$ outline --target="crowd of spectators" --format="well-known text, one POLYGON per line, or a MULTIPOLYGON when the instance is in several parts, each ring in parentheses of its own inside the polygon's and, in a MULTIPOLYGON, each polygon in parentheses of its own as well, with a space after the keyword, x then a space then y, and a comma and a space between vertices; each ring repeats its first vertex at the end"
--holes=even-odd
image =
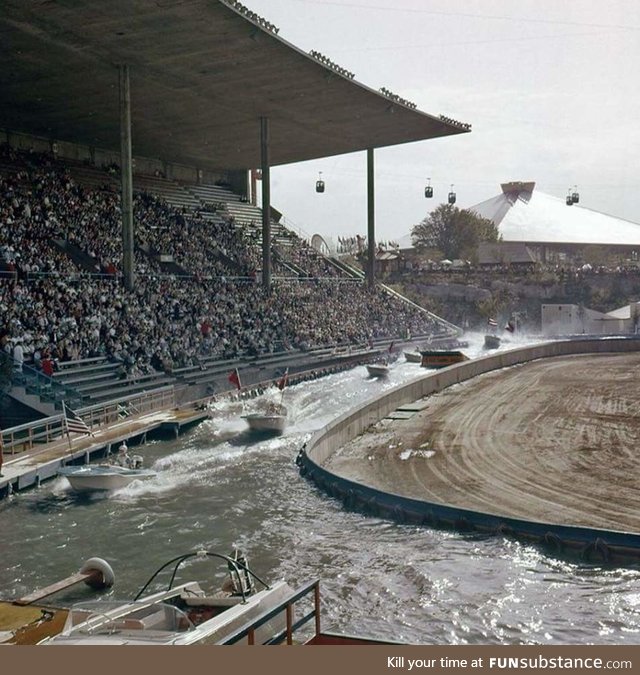
POLYGON ((280 267, 285 273, 288 267, 296 271, 300 277, 332 277, 336 278, 341 276, 341 272, 324 257, 305 241, 293 233, 284 243, 274 243, 276 264, 280 261, 280 267))
POLYGON ((287 253, 310 278, 277 280, 270 294, 265 292, 254 274, 258 258, 251 238, 223 218, 215 220, 184 209, 175 209, 154 194, 138 193, 133 201, 137 240, 148 252, 169 255, 191 275, 166 276, 152 256, 136 252, 137 283, 132 291, 125 290, 119 274, 121 255, 119 197, 115 192, 85 188, 75 182, 56 158, 31 153, 26 157, 4 147, 0 175, 0 252, 8 270, 12 264, 16 273, 0 276, 0 338, 2 349, 42 368, 44 363, 103 356, 121 363, 130 375, 155 371, 171 372, 180 367, 200 364, 206 358, 264 354, 276 351, 364 343, 377 338, 395 338, 407 334, 431 334, 441 332, 441 324, 430 315, 379 289, 371 290, 361 283, 339 277, 320 255, 294 236, 287 253), (80 269, 51 241, 68 242, 95 261, 94 269, 80 269), (6 171, 7 161, 12 162, 16 170, 6 171), (241 268, 242 275, 229 274, 241 268))

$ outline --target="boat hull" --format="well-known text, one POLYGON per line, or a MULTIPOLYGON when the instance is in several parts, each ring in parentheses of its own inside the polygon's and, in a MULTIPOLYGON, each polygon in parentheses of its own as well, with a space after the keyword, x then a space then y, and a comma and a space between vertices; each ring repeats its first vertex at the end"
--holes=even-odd
POLYGON ((421 363, 422 359, 422 355, 420 351, 416 351, 414 352, 406 352, 404 353, 406 361, 408 362, 421 363))
POLYGON ((484 349, 496 349, 500 347, 501 342, 501 338, 497 336, 493 335, 485 335, 484 342, 484 349))
POLYGON ((286 425, 286 416, 282 415, 273 415, 258 413, 251 413, 243 416, 251 431, 266 433, 264 432, 281 434, 284 430, 286 425))
POLYGON ((125 487, 134 481, 156 476, 155 472, 141 469, 128 469, 120 467, 65 467, 59 470, 58 474, 64 476, 69 482, 72 488, 78 492, 105 492, 117 490, 125 487))
POLYGON ((367 364, 366 367, 368 372, 370 376, 375 377, 386 377, 389 372, 388 366, 383 365, 371 364, 367 364))

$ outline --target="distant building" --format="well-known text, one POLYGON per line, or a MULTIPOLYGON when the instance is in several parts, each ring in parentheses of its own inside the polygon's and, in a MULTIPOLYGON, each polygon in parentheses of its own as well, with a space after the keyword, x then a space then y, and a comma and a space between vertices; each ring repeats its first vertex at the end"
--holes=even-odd
POLYGON ((630 254, 640 252, 640 224, 598 212, 575 204, 568 207, 565 200, 535 190, 535 182, 512 182, 501 184, 501 194, 470 207, 477 215, 492 220, 497 227, 504 243, 521 243, 526 245, 538 260, 545 261, 566 257, 571 258, 592 247, 630 254))
POLYGON ((640 302, 635 302, 607 313, 603 313, 573 304, 543 304, 541 310, 541 330, 544 335, 573 335, 586 334, 590 335, 633 334, 639 332, 640 302))

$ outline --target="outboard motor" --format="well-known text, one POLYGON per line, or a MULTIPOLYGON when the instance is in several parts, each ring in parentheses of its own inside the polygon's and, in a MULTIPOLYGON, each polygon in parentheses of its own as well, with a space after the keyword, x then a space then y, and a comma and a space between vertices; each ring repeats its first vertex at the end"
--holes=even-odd
POLYGON ((140 455, 134 455, 128 458, 128 462, 129 468, 134 469, 141 469, 143 465, 143 457, 140 455))

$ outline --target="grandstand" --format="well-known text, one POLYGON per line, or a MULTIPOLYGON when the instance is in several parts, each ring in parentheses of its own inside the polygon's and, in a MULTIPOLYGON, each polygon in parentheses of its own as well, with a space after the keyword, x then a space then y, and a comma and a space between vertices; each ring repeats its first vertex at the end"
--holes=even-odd
POLYGON ((397 97, 392 99, 355 81, 353 76, 288 44, 264 21, 232 2, 194 2, 182 6, 132 7, 123 1, 49 4, 36 8, 18 4, 3 9, 0 24, 9 37, 0 46, 7 67, 1 74, 0 125, 6 130, 0 158, 0 290, 2 355, 13 367, 13 395, 43 416, 58 411, 63 399, 81 409, 167 387, 186 401, 221 389, 231 367, 255 368, 247 381, 271 378, 287 364, 301 371, 327 350, 388 342, 404 335, 446 337, 456 328, 397 296, 363 282, 361 274, 323 255, 270 217, 268 166, 364 149, 372 158, 373 148, 470 131, 468 126, 447 118, 427 115, 397 97), (248 170, 260 165, 263 173, 263 202, 259 208, 249 196, 248 170), (116 83, 131 71, 131 100, 121 92, 119 117, 116 83), (130 264, 127 260, 127 211, 133 224, 130 264), (126 148, 133 129, 135 157, 126 148), (55 363, 53 373, 43 367, 43 361, 55 363), (134 176, 127 195, 127 172, 134 176), (203 61, 225 67, 202 68, 203 61))

